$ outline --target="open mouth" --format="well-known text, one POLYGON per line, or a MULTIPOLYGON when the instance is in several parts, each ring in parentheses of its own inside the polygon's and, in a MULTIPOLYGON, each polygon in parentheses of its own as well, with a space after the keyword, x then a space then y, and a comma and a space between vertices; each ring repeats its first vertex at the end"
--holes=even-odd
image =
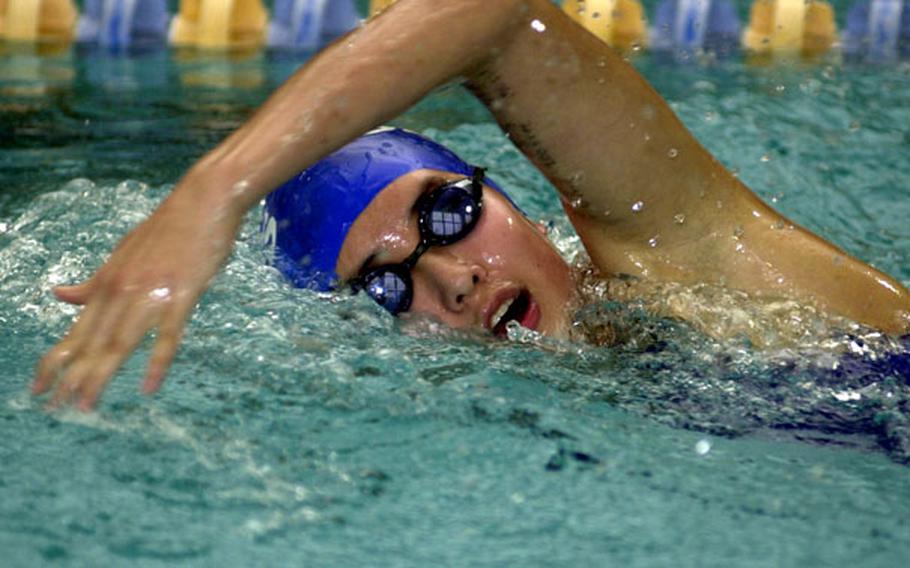
POLYGON ((490 320, 491 330, 496 337, 507 337, 507 326, 510 321, 515 321, 524 327, 535 329, 540 319, 540 309, 527 290, 521 290, 518 295, 503 302, 494 313, 490 320))

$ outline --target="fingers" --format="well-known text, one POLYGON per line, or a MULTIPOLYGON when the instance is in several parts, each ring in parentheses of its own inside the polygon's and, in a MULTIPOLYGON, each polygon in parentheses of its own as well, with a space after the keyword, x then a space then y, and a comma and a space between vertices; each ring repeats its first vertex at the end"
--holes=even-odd
POLYGON ((44 357, 39 365, 33 388, 35 395, 46 392, 57 383, 49 404, 51 408, 74 404, 81 410, 88 411, 94 408, 107 384, 150 329, 159 324, 159 336, 154 347, 143 389, 147 393, 157 392, 176 353, 187 315, 192 306, 178 305, 171 303, 145 302, 137 305, 126 299, 107 305, 104 315, 95 316, 91 306, 64 340, 44 357))
POLYGON ((64 338, 40 360, 32 387, 32 393, 38 395, 44 393, 53 385, 60 371, 69 364, 80 351, 83 337, 89 332, 96 317, 97 311, 91 308, 86 308, 80 315, 76 322, 64 338))
POLYGON ((146 376, 142 387, 143 393, 152 394, 159 389, 176 355, 181 338, 187 315, 186 311, 176 309, 173 313, 168 315, 159 328, 159 334, 151 355, 146 376))
POLYGON ((78 388, 76 403, 78 409, 87 412, 95 407, 104 389, 122 364, 128 353, 110 353, 97 361, 90 375, 85 376, 78 388))
POLYGON ((91 337, 86 340, 78 362, 73 364, 61 381, 57 390, 61 391, 62 403, 76 403, 81 410, 89 410, 94 407, 102 391, 117 370, 129 356, 155 322, 159 310, 157 306, 145 304, 131 306, 128 301, 124 300, 111 306, 104 317, 99 319, 99 324, 93 327, 91 337))

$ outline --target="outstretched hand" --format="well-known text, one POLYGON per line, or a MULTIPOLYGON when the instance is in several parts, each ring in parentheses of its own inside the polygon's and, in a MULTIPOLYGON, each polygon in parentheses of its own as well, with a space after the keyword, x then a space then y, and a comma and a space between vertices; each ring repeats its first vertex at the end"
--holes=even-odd
POLYGON ((52 390, 51 407, 72 404, 85 411, 93 408, 106 385, 150 330, 158 330, 142 389, 145 393, 153 393, 160 387, 177 351, 186 322, 199 298, 230 252, 242 217, 241 213, 215 205, 200 191, 178 187, 153 214, 124 238, 107 261, 90 279, 79 285, 55 288, 54 293, 61 301, 84 306, 81 313, 64 338, 45 355, 39 363, 32 389, 36 395, 52 390))

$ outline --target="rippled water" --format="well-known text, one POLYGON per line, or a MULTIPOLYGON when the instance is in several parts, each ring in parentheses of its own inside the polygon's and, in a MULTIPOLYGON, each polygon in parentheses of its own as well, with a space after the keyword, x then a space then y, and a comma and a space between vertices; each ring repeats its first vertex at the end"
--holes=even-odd
MULTIPOLYGON (((291 289, 262 260, 252 213, 236 252, 195 315, 171 376, 159 396, 148 400, 137 393, 148 346, 142 347, 109 389, 97 414, 47 413, 25 391, 34 362, 64 331, 77 312, 52 300, 49 287, 88 276, 124 232, 150 212, 193 159, 243 120, 295 64, 261 57, 231 61, 159 55, 122 59, 88 55, 48 58, 19 52, 0 61, 0 283, 0 360, 5 362, 0 391, 0 550, 14 567, 56 561, 77 565, 146 564, 468 565, 473 566, 590 564, 711 566, 902 565, 910 551, 910 484, 907 370, 900 345, 858 329, 824 329, 798 346, 757 351, 744 339, 716 342, 687 326, 649 313, 644 304, 597 301, 581 311, 580 325, 612 324, 632 339, 615 347, 538 341, 517 329, 510 343, 439 330, 430 322, 394 321, 363 298, 332 297, 291 289)), ((751 186, 791 217, 910 284, 908 70, 899 66, 874 69, 832 65, 798 68, 751 68, 732 63, 712 68, 675 69, 644 60, 637 62, 702 141, 751 186)), ((577 248, 547 185, 460 89, 448 87, 397 121, 430 134, 492 171, 532 216, 553 219, 562 247, 577 248)), ((706 299, 717 291, 694 290, 706 299)))

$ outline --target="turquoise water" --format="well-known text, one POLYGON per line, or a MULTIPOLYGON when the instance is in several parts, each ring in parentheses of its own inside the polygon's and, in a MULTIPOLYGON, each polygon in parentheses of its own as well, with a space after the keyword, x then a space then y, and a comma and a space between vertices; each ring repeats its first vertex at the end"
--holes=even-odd
MULTIPOLYGON (((854 356, 855 372, 825 372, 856 340, 758 352, 742 341, 712 342, 682 325, 641 314, 634 306, 608 306, 615 317, 658 338, 646 348, 535 343, 523 334, 503 343, 437 329, 429 322, 401 324, 362 298, 325 297, 289 288, 263 263, 252 213, 233 257, 200 306, 163 393, 149 400, 137 393, 148 345, 144 346, 110 387, 98 413, 47 412, 25 392, 34 362, 66 330, 76 311, 53 300, 49 288, 90 275, 125 231, 154 208, 188 164, 242 121, 297 64, 261 56, 233 61, 165 54, 120 59, 88 54, 41 57, 19 52, 0 59, 0 317, 2 321, 0 401, 0 543, 4 565, 166 565, 459 566, 900 566, 910 555, 910 488, 907 377, 875 368, 873 357, 887 357, 887 342, 865 337, 866 354, 854 356)), ((710 68, 676 68, 641 59, 638 64, 710 150, 784 213, 910 284, 909 68, 840 66, 752 68, 733 62, 710 68)), ((552 191, 464 92, 452 86, 430 97, 397 122, 432 135, 492 170, 532 215, 553 220, 565 232, 552 191)))

